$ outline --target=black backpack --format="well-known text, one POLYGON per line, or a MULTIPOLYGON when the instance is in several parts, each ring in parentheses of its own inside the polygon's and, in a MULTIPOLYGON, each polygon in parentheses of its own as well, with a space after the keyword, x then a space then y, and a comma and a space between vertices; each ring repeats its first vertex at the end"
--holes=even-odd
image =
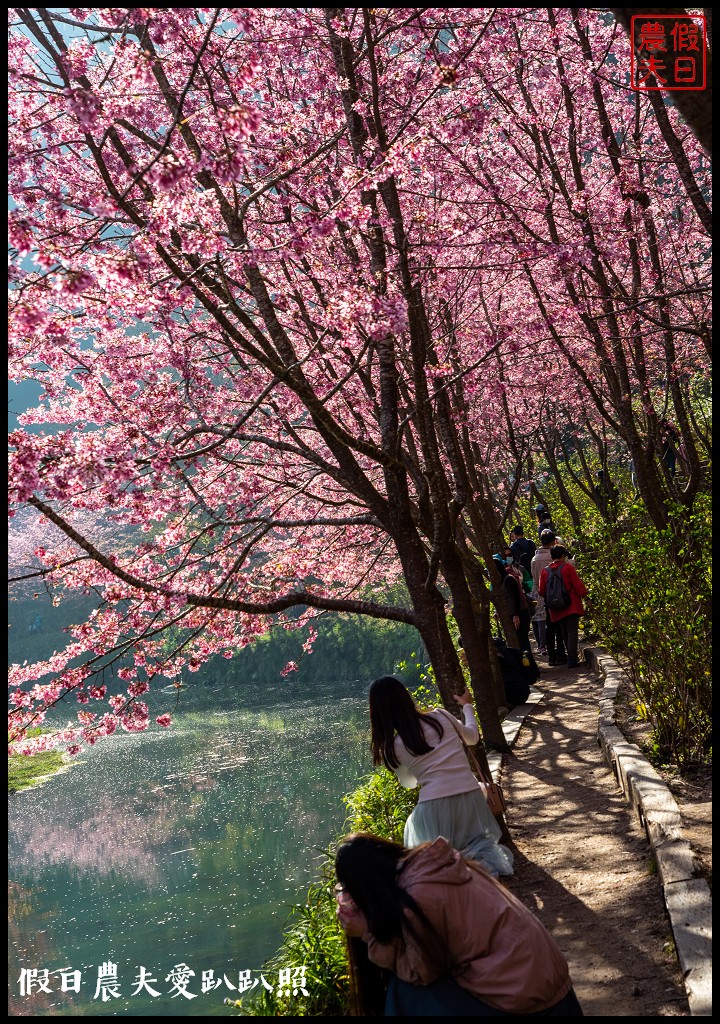
POLYGON ((502 639, 498 638, 494 641, 496 646, 502 675, 506 700, 509 706, 515 706, 525 703, 529 696, 531 685, 536 682, 541 672, 531 652, 522 652, 516 649, 507 647, 502 639))
POLYGON ((571 597, 566 587, 563 579, 561 567, 552 567, 548 566, 546 570, 547 572, 547 581, 545 593, 545 603, 547 608, 551 610, 562 611, 568 608, 571 602, 571 597))
POLYGON ((527 538, 521 537, 516 540, 511 547, 518 563, 530 572, 532 559, 537 549, 535 544, 527 538))

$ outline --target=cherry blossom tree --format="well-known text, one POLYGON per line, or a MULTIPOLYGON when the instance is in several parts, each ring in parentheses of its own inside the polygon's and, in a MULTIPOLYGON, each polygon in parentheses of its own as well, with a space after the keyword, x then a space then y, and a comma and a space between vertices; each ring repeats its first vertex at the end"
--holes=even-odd
MULTIPOLYGON (((674 94, 673 99, 708 155, 712 153, 712 116, 711 53, 708 46, 709 40, 703 31, 701 39, 707 65, 708 88, 701 90, 679 90, 674 94)), ((610 8, 629 36, 632 30, 632 16, 647 14, 648 9, 632 9, 610 8)), ((650 99, 659 121, 664 125, 666 121, 662 101, 658 93, 652 92, 650 99)), ((662 8, 663 14, 674 14, 684 16, 693 15, 697 12, 681 8, 662 8)), ((704 17, 708 37, 710 36, 712 23, 712 8, 699 9, 704 17)), ((668 143, 673 148, 673 141, 668 143)))
MULTIPOLYGON (((501 38, 505 48, 496 57, 514 69, 514 82, 498 89, 498 70, 493 64, 478 71, 490 97, 484 126, 512 143, 505 149, 477 146, 475 154, 448 133, 441 139, 448 161, 457 163, 459 174, 471 175, 494 206, 518 264, 500 293, 506 305, 511 294, 514 315, 502 318, 506 330, 512 324, 514 352, 534 354, 545 337, 544 354, 535 364, 537 388, 529 388, 527 356, 514 368, 506 347, 501 369, 508 454, 518 479, 538 424, 576 429, 579 422, 592 421, 623 441, 635 467, 640 493, 657 528, 667 526, 676 502, 691 507, 703 477, 707 438, 694 419, 692 386, 708 376, 710 348, 708 164, 702 150, 673 110, 632 92, 610 75, 606 57, 611 50, 630 67, 624 38, 608 19, 596 21, 587 11, 544 11, 501 38), (670 415, 682 439, 685 473, 682 487, 661 460, 663 421, 670 415), (520 194, 534 198, 518 204, 520 194)), ((484 415, 488 403, 475 406, 484 415)))
MULTIPOLYGON (((159 23, 128 22, 129 11, 114 11, 84 38, 68 44, 49 13, 18 11, 27 34, 17 35, 20 90, 45 73, 48 90, 30 90, 40 101, 22 126, 24 142, 14 156, 21 184, 13 224, 18 255, 26 255, 26 233, 41 226, 45 241, 33 255, 38 270, 18 277, 13 297, 21 339, 22 375, 43 360, 47 405, 38 418, 71 426, 50 436, 16 432, 11 439, 19 499, 33 505, 90 556, 91 564, 65 578, 65 585, 99 588, 108 606, 77 629, 76 644, 45 665, 19 668, 12 678, 18 686, 88 653, 93 656, 33 692, 18 690, 14 700, 33 717, 36 699, 50 703, 73 689, 81 700, 105 695, 105 685, 84 687, 85 680, 135 648, 138 632, 145 640, 132 668, 118 669, 130 695, 115 694, 110 702, 126 729, 143 727, 148 708, 138 700, 157 671, 172 675, 185 661, 188 639, 167 658, 162 634, 180 622, 193 643, 190 668, 220 648, 228 653, 266 628, 267 615, 297 605, 366 612, 416 622, 440 672, 448 700, 462 678, 445 622, 444 603, 409 503, 406 468, 398 457, 398 402, 393 334, 407 323, 407 300, 381 272, 385 256, 372 171, 378 154, 349 104, 351 88, 327 97, 328 68, 337 80, 347 61, 334 26, 323 26, 329 45, 311 61, 316 93, 308 95, 303 72, 289 80, 283 69, 282 20, 276 11, 259 31, 278 35, 277 76, 260 94, 248 15, 232 11, 233 28, 177 11, 159 23), (114 509, 131 525, 163 524, 152 542, 138 546, 130 566, 88 541, 52 504, 71 496, 74 508, 114 509), (391 538, 413 598, 414 612, 331 596, 333 585, 383 569, 383 532, 391 538), (340 257, 357 281, 327 279, 326 268, 340 257), (50 144, 45 134, 50 104, 65 128, 50 144), (75 181, 83 195, 63 198, 79 155, 83 168, 75 181), (271 283, 260 269, 254 251, 269 253, 271 283), (314 593, 294 583, 320 575, 324 586, 314 593), (132 612, 120 617, 116 606, 140 596, 132 612), (123 296, 114 312, 103 300, 109 291, 123 296), (127 336, 140 320, 150 327, 146 334, 127 336), (380 424, 380 438, 370 435, 368 417, 380 424), (44 234, 56 214, 64 227, 44 234), (346 514, 355 496, 361 516, 346 514), (314 140, 320 123, 326 134, 320 145, 314 140), (328 190, 319 198, 318 177, 328 190), (49 57, 52 74, 40 68, 49 57)), ((430 427, 421 438, 423 454, 436 462, 435 500, 441 505, 440 462, 430 427)), ((297 43, 318 32, 317 12, 295 12, 297 43)), ((428 385, 420 370, 416 376, 425 426, 430 420, 428 385)), ((99 728, 85 711, 85 739, 114 724, 106 715, 99 728)), ((403 287, 420 292, 405 265, 403 287)), ((417 316, 415 347, 425 326, 417 316)), ((68 572, 51 560, 48 573, 68 572)), ((440 87, 427 75, 430 97, 440 87)))
MULTIPOLYGON (((707 370, 695 344, 708 333, 706 238, 697 205, 681 217, 672 197, 691 182, 665 150, 659 168, 647 132, 653 108, 609 77, 607 53, 629 51, 609 15, 564 9, 16 9, 11 34, 11 375, 41 382, 44 395, 11 435, 11 509, 29 505, 65 534, 73 549, 36 551, 48 587, 96 591, 102 603, 63 652, 41 664, 13 667, 12 729, 22 751, 61 741, 73 749, 115 729, 143 730, 150 716, 142 697, 153 684, 251 643, 275 618, 294 629, 325 609, 411 622, 422 636, 448 707, 464 681, 446 618, 450 607, 460 629, 486 742, 502 748, 497 679, 489 674, 489 604, 495 599, 507 636, 513 634, 491 561, 509 498, 502 484, 532 458, 538 417, 561 393, 566 410, 607 426, 630 448, 652 516, 662 521, 671 490, 648 451, 667 401, 688 437, 691 501, 696 457, 685 389, 689 374, 707 370), (50 738, 23 740, 23 730, 70 693, 82 704, 78 723, 50 738), (90 513, 114 524, 122 544, 93 538, 79 517, 90 513), (402 578, 409 607, 395 607, 371 596, 402 578), (553 353, 553 379, 536 382, 539 354, 553 353)), ((702 156, 668 110, 698 194, 706 195, 702 156)))

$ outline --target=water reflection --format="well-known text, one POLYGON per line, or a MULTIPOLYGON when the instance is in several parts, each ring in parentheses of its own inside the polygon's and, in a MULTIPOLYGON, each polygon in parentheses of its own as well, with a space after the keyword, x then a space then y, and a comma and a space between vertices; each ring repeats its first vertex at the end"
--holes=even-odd
POLYGON ((277 948, 288 907, 316 871, 320 851, 342 826, 344 812, 340 798, 369 767, 364 698, 334 699, 322 705, 307 702, 256 713, 186 714, 175 731, 143 736, 122 735, 89 750, 83 761, 42 788, 11 798, 9 820, 10 879, 23 896, 25 911, 16 916, 11 934, 11 988, 18 1015, 79 1014, 223 1015, 222 998, 233 994, 224 986, 193 1001, 141 993, 129 1000, 130 982, 142 964, 159 979, 183 960, 200 973, 210 968, 237 981, 239 970, 256 969, 277 948), (70 967, 85 971, 81 992, 19 999, 17 981, 22 968, 58 970, 70 967), (99 963, 111 959, 127 977, 123 998, 103 1004, 92 997, 99 963))

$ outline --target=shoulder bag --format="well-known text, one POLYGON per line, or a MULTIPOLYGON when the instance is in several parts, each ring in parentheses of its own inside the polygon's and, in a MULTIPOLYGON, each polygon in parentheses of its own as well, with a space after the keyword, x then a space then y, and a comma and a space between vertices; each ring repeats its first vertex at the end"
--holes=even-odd
POLYGON ((469 763, 475 769, 475 773, 479 776, 480 785, 491 812, 495 815, 502 814, 506 809, 506 802, 503 791, 499 783, 494 782, 491 777, 484 772, 477 758, 471 748, 466 744, 464 744, 469 763))
POLYGON ((479 783, 492 814, 497 816, 505 811, 507 806, 503 791, 499 783, 494 782, 489 774, 485 772, 475 754, 465 741, 457 728, 457 721, 451 713, 446 711, 446 713, 451 720, 462 743, 471 768, 478 779, 479 783))

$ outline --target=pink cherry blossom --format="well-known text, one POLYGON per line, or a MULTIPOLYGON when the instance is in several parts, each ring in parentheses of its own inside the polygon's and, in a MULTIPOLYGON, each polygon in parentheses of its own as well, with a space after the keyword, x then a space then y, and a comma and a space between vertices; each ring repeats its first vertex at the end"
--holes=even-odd
POLYGON ((76 749, 118 729, 137 733, 149 727, 149 709, 138 697, 253 643, 274 624, 301 630, 326 611, 382 616, 416 625, 448 704, 463 680, 446 617, 451 606, 467 651, 485 739, 503 744, 476 614, 488 615, 490 597, 480 564, 523 497, 518 481, 539 480, 536 462, 560 473, 571 443, 638 467, 641 496, 655 525, 666 527, 679 500, 691 504, 702 477, 704 438, 692 415, 691 388, 705 386, 710 374, 709 164, 674 104, 658 115, 649 95, 628 92, 629 45, 605 10, 538 8, 343 9, 334 17, 326 8, 180 9, 72 9, 73 27, 59 9, 16 9, 10 36, 10 288, 9 371, 12 381, 37 381, 43 396, 10 433, 10 504, 14 586, 48 587, 54 599, 95 595, 95 611, 70 627, 65 648, 41 662, 11 666, 11 733, 19 750, 34 750, 24 731, 71 693, 99 710, 42 742, 76 749), (688 484, 682 495, 651 452, 669 409, 683 438, 688 484), (402 582, 405 601, 383 596, 402 582))

